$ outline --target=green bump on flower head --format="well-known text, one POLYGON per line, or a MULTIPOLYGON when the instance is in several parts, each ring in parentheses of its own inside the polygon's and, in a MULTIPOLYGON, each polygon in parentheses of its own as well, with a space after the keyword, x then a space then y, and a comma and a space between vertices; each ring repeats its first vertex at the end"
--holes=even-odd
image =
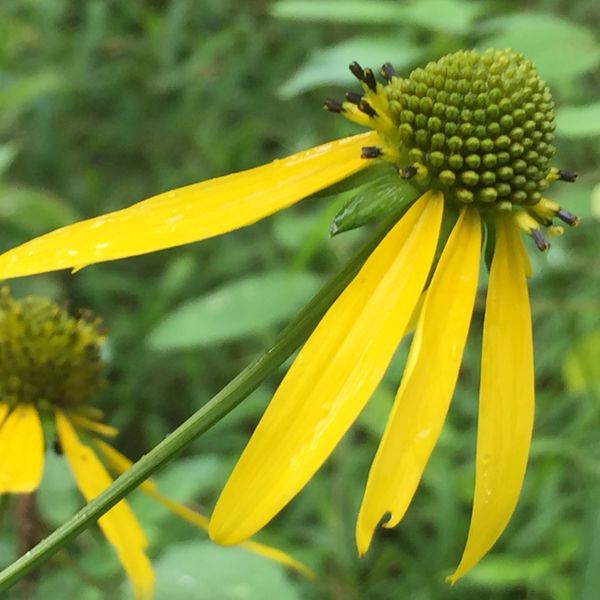
POLYGON ((9 404, 32 403, 38 406, 48 404, 56 407, 73 408, 87 401, 103 384, 103 363, 100 357, 100 347, 104 338, 100 331, 100 320, 86 313, 77 318, 70 316, 66 310, 47 298, 29 297, 19 301, 12 298, 7 287, 0 290, 0 398, 9 404))
POLYGON ((441 189, 450 198, 463 203, 469 196, 455 188, 454 181, 465 184, 474 194, 475 200, 490 204, 495 196, 516 204, 531 204, 538 201, 550 169, 549 160, 554 154, 553 137, 554 123, 553 102, 549 89, 538 75, 532 62, 512 50, 488 50, 482 53, 475 51, 458 51, 414 71, 406 78, 396 78, 385 88, 390 102, 392 119, 399 129, 401 157, 409 163, 408 153, 415 144, 422 152, 429 175, 428 186, 441 189), (522 187, 511 180, 513 172, 527 172, 527 178, 535 184, 523 193, 519 191, 522 187), (441 117, 430 117, 432 106, 447 104, 449 99, 450 103, 441 117), (393 108, 415 106, 414 116, 407 120, 407 111, 393 108), (439 131, 454 131, 451 136, 444 135, 444 144, 440 142, 439 131))

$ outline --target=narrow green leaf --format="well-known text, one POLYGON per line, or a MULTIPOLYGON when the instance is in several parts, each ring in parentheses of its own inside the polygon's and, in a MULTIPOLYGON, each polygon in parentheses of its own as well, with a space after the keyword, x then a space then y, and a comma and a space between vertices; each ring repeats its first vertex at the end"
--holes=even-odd
POLYGON ((270 12, 276 18, 313 22, 324 22, 367 24, 389 24, 395 22, 401 22, 406 12, 404 7, 395 2, 382 0, 377 0, 368 2, 352 0, 344 1, 327 1, 321 2, 292 0, 288 1, 284 0, 273 5, 270 12))
POLYGON ((406 22, 437 31, 459 34, 468 32, 473 22, 483 10, 483 6, 478 3, 468 2, 464 0, 418 0, 410 4, 405 15, 406 22))
POLYGON ((311 273, 290 273, 276 271, 248 277, 244 279, 226 284, 206 296, 189 301, 175 309, 162 320, 151 333, 148 339, 149 346, 156 350, 173 350, 185 348, 203 347, 226 341, 238 339, 281 322, 292 315, 296 311, 315 293, 319 285, 319 278, 311 273))
POLYGON ((557 81, 574 78, 592 69, 600 63, 600 46, 591 30, 558 17, 536 13, 520 13, 488 21, 484 26, 493 33, 479 44, 479 48, 511 48, 522 53, 534 62, 542 77, 548 81, 557 81))
POLYGON ((567 106, 560 108, 557 112, 557 134, 563 137, 577 139, 587 137, 591 137, 600 135, 600 101, 579 106, 567 106))
POLYGON ((0 186, 0 218, 3 222, 21 230, 31 237, 62 226, 77 220, 78 215, 70 206, 59 198, 44 191, 24 186, 7 184, 0 186))
POLYGON ((393 36, 366 36, 352 38, 334 46, 315 50, 308 59, 282 86, 278 91, 279 95, 284 98, 289 98, 318 86, 329 85, 351 85, 354 77, 349 73, 348 65, 353 61, 358 61, 361 65, 373 67, 376 71, 383 63, 390 62, 400 71, 404 70, 417 61, 422 52, 419 47, 397 35, 393 36))

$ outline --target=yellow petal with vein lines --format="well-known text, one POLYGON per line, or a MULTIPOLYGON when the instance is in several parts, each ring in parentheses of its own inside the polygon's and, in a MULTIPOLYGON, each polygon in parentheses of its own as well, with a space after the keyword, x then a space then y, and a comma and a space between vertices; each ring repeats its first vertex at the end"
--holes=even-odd
MULTIPOLYGON (((44 459, 44 443, 42 427, 39 415, 35 407, 30 404, 19 404, 5 417, 0 429, 0 493, 29 493, 37 489, 42 478, 44 459)), ((2 403, 2 412, 6 415, 8 408, 7 404, 2 403)))
POLYGON ((362 146, 377 145, 379 138, 374 131, 354 136, 333 141, 259 167, 183 187, 157 195, 127 208, 64 227, 35 239, 0 256, 0 279, 22 276, 68 268, 81 268, 91 264, 138 255, 205 239, 251 224, 347 177, 373 163, 360 157, 362 146))
POLYGON ((358 274, 327 312, 300 352, 270 403, 220 496, 211 519, 209 534, 213 540, 226 545, 238 543, 258 531, 297 494, 328 456, 357 416, 381 379, 402 336, 425 283, 432 261, 438 237, 443 209, 442 194, 429 192, 418 200, 369 257, 358 274))
MULTIPOLYGON (((171 512, 187 522, 204 531, 208 531, 209 518, 181 503, 173 500, 160 493, 153 481, 147 480, 140 484, 139 489, 159 503, 171 512)), ((308 579, 315 579, 315 573, 293 557, 281 550, 267 545, 251 541, 246 541, 239 546, 281 564, 296 571, 308 579)), ((121 474, 130 468, 134 464, 129 459, 107 443, 101 440, 94 440, 95 444, 100 450, 109 464, 116 473, 121 474)))
POLYGON ((473 567, 489 550, 504 530, 516 506, 526 468, 533 426, 534 408, 534 380, 531 320, 522 243, 517 230, 507 216, 497 219, 495 251, 490 272, 484 324, 477 443, 476 472, 473 510, 467 542, 460 564, 449 580, 453 583, 473 567))
MULTIPOLYGON (((136 599, 144 600, 152 598, 154 584, 154 574, 149 560, 144 551, 147 545, 147 541, 138 522, 126 501, 122 500, 98 520, 98 524, 108 541, 116 548, 121 563, 132 585, 136 599)), ((56 411, 56 425, 60 442, 79 489, 88 502, 97 496, 113 482, 106 470, 92 449, 81 442, 64 412, 56 411)))
POLYGON ((390 516, 384 526, 393 527, 400 521, 408 507, 442 428, 458 376, 464 347, 466 341, 477 288, 481 242, 481 225, 478 213, 475 209, 465 207, 447 242, 426 295, 402 380, 384 433, 371 468, 356 527, 356 538, 359 555, 367 551, 376 526, 387 512, 390 516))

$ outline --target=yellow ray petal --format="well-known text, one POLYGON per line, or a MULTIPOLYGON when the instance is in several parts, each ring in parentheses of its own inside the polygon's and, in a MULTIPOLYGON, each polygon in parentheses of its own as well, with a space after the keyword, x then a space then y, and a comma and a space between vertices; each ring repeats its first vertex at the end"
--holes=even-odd
POLYGON ((328 311, 300 352, 269 405, 220 496, 211 519, 209 533, 212 539, 223 544, 235 544, 251 536, 269 521, 305 484, 328 456, 363 407, 380 380, 402 336, 428 275, 438 237, 443 206, 442 194, 428 192, 413 206, 373 252, 361 270, 328 311))
POLYGON ((377 145, 379 139, 375 131, 358 135, 333 141, 256 168, 180 188, 151 197, 128 208, 70 225, 35 239, 0 256, 0 279, 16 277, 67 268, 82 268, 86 265, 138 255, 209 238, 255 222, 361 170, 373 163, 361 158, 362 146, 377 145))
POLYGON ((95 419, 93 419, 78 412, 70 414, 69 417, 72 423, 77 427, 108 437, 115 437, 118 433, 118 429, 95 419))
POLYGON ((466 546, 459 566, 449 580, 453 583, 475 565, 489 550, 504 530, 515 508, 524 477, 532 432, 534 411, 534 381, 531 319, 522 244, 518 232, 507 217, 497 219, 497 240, 490 273, 484 324, 477 443, 476 473, 473 512, 466 546))
MULTIPOLYGON (((138 488, 159 503, 171 512, 187 522, 204 531, 208 531, 209 518, 181 503, 173 500, 160 493, 152 481, 146 479, 138 488)), ((279 563, 294 570, 309 579, 315 579, 315 573, 303 564, 282 550, 263 544, 252 541, 248 541, 239 545, 241 547, 279 563)), ((117 473, 121 474, 130 468, 134 464, 129 459, 104 441, 96 439, 94 443, 101 451, 110 467, 117 473)))
POLYGON ((390 516, 384 526, 393 527, 400 521, 409 505, 443 425, 458 376, 462 355, 468 332, 477 286, 481 241, 481 226, 478 211, 465 207, 447 242, 426 295, 402 380, 383 436, 371 468, 356 527, 356 537, 359 554, 364 554, 368 548, 375 528, 387 512, 390 516))
MULTIPOLYGON (((143 532, 128 504, 123 499, 98 520, 98 524, 107 539, 117 550, 121 564, 130 580, 137 600, 151 599, 154 585, 154 574, 149 560, 144 552, 147 542, 143 532)), ((111 484, 112 480, 92 449, 81 442, 67 417, 62 412, 56 411, 56 425, 61 445, 80 491, 88 502, 97 496, 111 484)))
MULTIPOLYGON (((19 404, 5 417, 0 429, 0 493, 30 493, 38 487, 42 476, 44 457, 44 443, 42 427, 39 415, 35 407, 30 404, 19 404)), ((3 411, 6 416, 8 406, 4 403, 0 406, 6 407, 3 411)))

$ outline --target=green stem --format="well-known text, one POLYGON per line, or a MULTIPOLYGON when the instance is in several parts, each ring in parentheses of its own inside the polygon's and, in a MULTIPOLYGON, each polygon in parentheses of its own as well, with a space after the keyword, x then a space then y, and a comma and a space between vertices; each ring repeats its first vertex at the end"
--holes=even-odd
POLYGON ((0 592, 7 590, 35 567, 45 561, 64 545, 88 527, 119 501, 189 444, 220 420, 259 386, 264 380, 287 360, 308 337, 323 315, 359 269, 363 262, 394 222, 388 219, 337 275, 325 285, 317 295, 307 304, 279 335, 274 344, 246 368, 207 403, 121 476, 109 487, 85 506, 70 520, 56 530, 26 554, 18 559, 0 573, 0 592))

